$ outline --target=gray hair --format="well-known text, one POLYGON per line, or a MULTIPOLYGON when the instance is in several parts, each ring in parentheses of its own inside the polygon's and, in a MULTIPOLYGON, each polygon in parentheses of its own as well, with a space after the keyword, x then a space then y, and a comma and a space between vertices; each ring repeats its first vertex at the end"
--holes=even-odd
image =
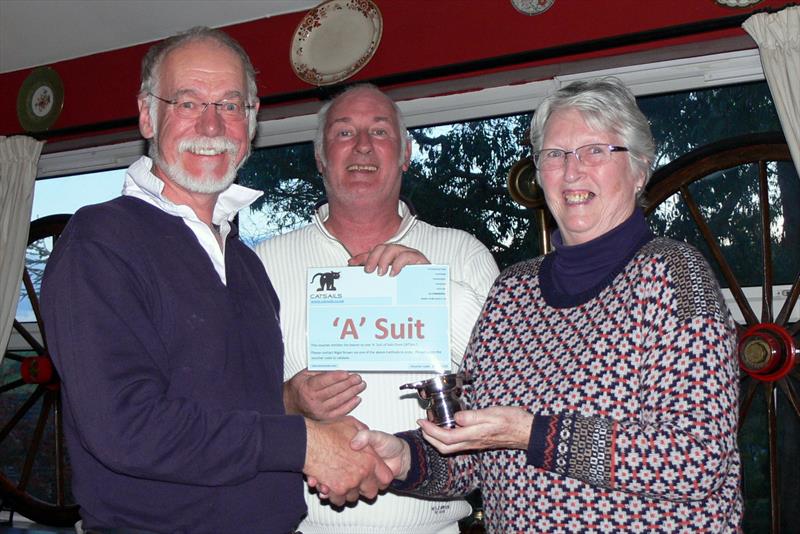
MULTIPOLYGON (((154 126, 157 122, 157 100, 148 94, 158 94, 160 78, 160 67, 164 59, 168 54, 176 49, 193 42, 211 41, 229 49, 241 60, 247 82, 245 100, 250 105, 254 105, 258 97, 258 91, 256 81, 256 72, 247 54, 241 45, 224 31, 203 26, 198 26, 167 38, 151 47, 142 60, 141 79, 139 98, 148 98, 150 115, 154 126)), ((255 134, 257 123, 257 114, 251 111, 248 115, 248 130, 251 140, 255 134)))
POLYGON ((601 131, 609 131, 621 137, 623 145, 627 146, 631 165, 645 174, 644 186, 650 180, 655 154, 655 145, 648 120, 639 108, 634 95, 618 78, 606 77, 599 79, 575 82, 557 91, 543 100, 536 110, 530 126, 530 139, 533 152, 541 151, 545 127, 550 117, 555 111, 567 108, 574 109, 580 112, 589 127, 601 131))
POLYGON ((400 165, 404 163, 406 154, 410 141, 405 121, 399 106, 390 98, 374 85, 369 83, 360 83, 349 87, 327 102, 319 109, 317 116, 317 128, 314 143, 315 156, 319 159, 323 166, 327 166, 324 143, 325 132, 328 114, 332 106, 347 95, 357 91, 372 91, 384 97, 392 106, 398 126, 400 138, 400 165))

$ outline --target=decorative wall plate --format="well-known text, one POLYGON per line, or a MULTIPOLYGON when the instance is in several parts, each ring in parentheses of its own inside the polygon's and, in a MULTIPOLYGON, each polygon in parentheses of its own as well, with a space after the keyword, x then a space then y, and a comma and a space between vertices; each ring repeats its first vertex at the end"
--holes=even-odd
POLYGON ((730 7, 748 7, 755 4, 760 2, 762 0, 716 0, 717 3, 730 7))
POLYGON ((512 5, 520 12, 529 15, 534 15, 542 13, 550 8, 554 4, 555 0, 511 0, 512 5))
POLYGON ((63 84, 56 71, 49 67, 40 67, 33 70, 24 81, 18 93, 17 102, 17 114, 20 125, 28 132, 38 132, 47 130, 53 125, 59 116, 63 106, 64 98, 64 91, 63 84))
POLYGON ((319 86, 335 84, 352 76, 364 67, 376 51, 382 35, 382 16, 376 5, 370 0, 328 0, 308 12, 295 31, 290 52, 290 62, 294 71, 300 79, 310 84, 319 86))

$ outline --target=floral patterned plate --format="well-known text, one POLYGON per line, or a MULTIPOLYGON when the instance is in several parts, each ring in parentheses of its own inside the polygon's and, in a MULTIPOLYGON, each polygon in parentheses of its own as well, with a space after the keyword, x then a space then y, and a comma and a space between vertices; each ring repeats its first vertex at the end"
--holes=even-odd
POLYGON ((364 67, 376 51, 382 35, 382 16, 376 5, 370 0, 328 0, 308 12, 295 31, 290 52, 290 62, 294 71, 300 79, 310 84, 319 86, 335 84, 352 76, 364 67))
POLYGON ((512 5, 520 12, 529 15, 535 15, 540 14, 549 9, 554 4, 555 0, 511 0, 512 5))
POLYGON ((62 81, 56 71, 49 67, 40 67, 33 70, 24 81, 18 92, 17 101, 17 114, 20 125, 28 132, 39 132, 47 130, 55 123, 61 112, 64 101, 64 90, 62 81))

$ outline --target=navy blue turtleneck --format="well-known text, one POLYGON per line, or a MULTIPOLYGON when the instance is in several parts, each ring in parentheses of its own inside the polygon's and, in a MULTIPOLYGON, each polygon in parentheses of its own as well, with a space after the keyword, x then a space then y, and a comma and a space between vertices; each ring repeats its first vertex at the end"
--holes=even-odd
POLYGON ((594 297, 613 280, 642 246, 654 237, 647 224, 643 212, 637 207, 626 221, 601 236, 582 244, 570 246, 564 244, 559 229, 552 233, 552 241, 555 250, 545 257, 540 272, 540 284, 543 295, 548 305, 561 308, 579 305, 594 297))

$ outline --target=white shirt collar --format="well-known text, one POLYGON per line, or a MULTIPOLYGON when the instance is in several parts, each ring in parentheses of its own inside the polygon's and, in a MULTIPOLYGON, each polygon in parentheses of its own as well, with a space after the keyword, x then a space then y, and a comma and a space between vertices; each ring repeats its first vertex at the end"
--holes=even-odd
MULTIPOLYGON (((162 180, 152 173, 153 162, 148 156, 142 156, 127 169, 122 195, 136 197, 158 207, 164 211, 176 216, 197 219, 196 215, 192 209, 184 205, 177 205, 162 195, 165 184, 162 180)), ((217 198, 212 217, 212 223, 221 227, 224 220, 230 222, 241 209, 248 206, 264 193, 237 184, 233 184, 223 192, 217 198)))
POLYGON ((216 237, 210 228, 198 218, 193 209, 185 205, 178 205, 163 196, 164 182, 152 173, 153 162, 149 157, 143 156, 128 168, 122 192, 123 195, 137 198, 154 206, 166 213, 181 218, 197 238, 199 243, 208 255, 223 284, 226 284, 226 275, 224 254, 226 239, 231 229, 230 222, 241 209, 249 205, 263 194, 263 192, 233 184, 219 195, 216 201, 212 216, 212 223, 219 227, 222 244, 222 250, 216 237))

